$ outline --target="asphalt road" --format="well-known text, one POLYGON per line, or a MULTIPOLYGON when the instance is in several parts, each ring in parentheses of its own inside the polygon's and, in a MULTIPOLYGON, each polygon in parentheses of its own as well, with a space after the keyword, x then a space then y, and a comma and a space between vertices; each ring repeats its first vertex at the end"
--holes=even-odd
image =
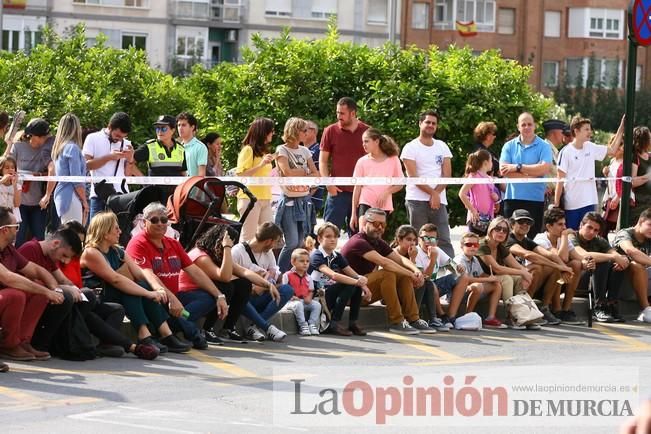
MULTIPOLYGON (((412 419, 416 426, 407 428, 392 424, 380 425, 368 419, 353 423, 323 416, 312 416, 313 426, 293 420, 291 416, 281 411, 287 397, 279 391, 297 385, 290 380, 304 379, 304 390, 335 383, 344 373, 372 381, 383 377, 387 369, 398 374, 441 376, 452 373, 476 375, 486 368, 497 374, 533 379, 547 377, 551 371, 562 380, 569 380, 584 370, 597 370, 589 376, 599 382, 616 381, 619 374, 631 374, 636 396, 651 397, 651 326, 632 322, 619 325, 598 325, 591 329, 579 326, 544 328, 540 331, 488 330, 407 337, 376 330, 363 338, 343 338, 324 335, 316 337, 289 336, 284 343, 237 344, 181 355, 168 355, 148 363, 129 356, 119 359, 101 359, 85 362, 71 362, 54 359, 46 362, 10 363, 11 371, 0 375, 0 416, 3 432, 94 433, 117 432, 213 432, 217 433, 320 432, 456 432, 470 433, 549 432, 616 432, 616 426, 621 420, 612 418, 590 419, 594 426, 571 419, 566 423, 553 418, 533 417, 516 426, 501 426, 494 421, 443 421, 434 416, 412 419)), ((300 405, 302 411, 311 407, 305 397, 300 405)))

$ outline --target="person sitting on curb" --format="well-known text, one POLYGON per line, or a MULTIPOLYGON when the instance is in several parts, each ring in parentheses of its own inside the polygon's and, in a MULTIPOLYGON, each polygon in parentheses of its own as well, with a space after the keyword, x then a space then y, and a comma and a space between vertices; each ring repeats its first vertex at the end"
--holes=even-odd
POLYGON ((153 278, 151 273, 145 273, 119 244, 120 231, 117 216, 111 212, 100 212, 91 219, 86 241, 86 245, 80 260, 81 267, 86 270, 84 281, 87 287, 103 287, 102 297, 104 302, 115 302, 123 305, 127 317, 137 333, 139 344, 156 345, 161 353, 170 352, 182 353, 190 351, 192 345, 176 337, 172 332, 167 321, 168 314, 161 304, 167 304, 167 293, 158 280, 153 278), (154 340, 149 329, 149 325, 160 333, 160 341, 154 340))
POLYGON ((237 244, 232 248, 232 254, 233 262, 262 276, 270 283, 266 287, 253 282, 253 292, 243 311, 244 316, 254 323, 245 330, 247 339, 260 342, 268 338, 276 342, 280 342, 286 337, 286 333, 278 328, 269 321, 275 314, 283 308, 293 295, 293 288, 288 285, 275 285, 280 276, 278 267, 272 249, 282 241, 283 233, 280 227, 270 221, 260 225, 256 231, 254 239, 237 244))
POLYGON ((578 320, 575 313, 571 310, 573 298, 580 279, 582 269, 586 269, 588 261, 579 254, 572 243, 569 239, 569 235, 575 231, 566 227, 564 211, 558 208, 552 208, 545 211, 543 218, 545 231, 536 235, 533 241, 540 246, 562 260, 564 264, 572 269, 572 274, 569 280, 565 282, 565 296, 562 305, 560 303, 560 293, 558 293, 552 303, 554 309, 561 307, 560 311, 556 310, 552 313, 564 323, 570 325, 580 325, 584 323, 578 320))
POLYGON ((436 333, 436 330, 429 327, 426 321, 419 318, 418 308, 415 297, 414 288, 421 287, 424 283, 423 273, 410 260, 399 255, 381 238, 386 226, 386 214, 383 210, 376 208, 370 208, 361 220, 359 226, 360 232, 351 237, 342 249, 342 253, 352 268, 368 279, 368 286, 372 294, 369 304, 381 300, 386 306, 391 332, 405 334, 436 333))
POLYGON ((165 290, 169 304, 169 312, 172 317, 168 322, 173 331, 182 331, 186 339, 191 341, 195 349, 208 349, 208 344, 195 323, 199 318, 192 316, 186 318, 182 316, 184 307, 177 297, 179 290, 179 278, 181 271, 185 271, 198 286, 214 295, 217 301, 216 305, 219 318, 223 319, 227 316, 228 308, 225 297, 208 276, 192 260, 178 240, 165 236, 168 226, 167 208, 160 203, 154 202, 146 206, 143 211, 145 224, 144 231, 132 238, 127 245, 126 251, 136 262, 148 277, 148 281, 158 282, 156 287, 165 290))
POLYGON ((308 250, 303 249, 296 249, 292 252, 291 259, 292 269, 284 273, 282 277, 282 283, 290 285, 294 291, 294 295, 291 301, 286 306, 294 315, 298 324, 299 334, 304 336, 319 335, 319 329, 321 314, 321 305, 318 301, 314 299, 314 282, 308 272, 310 262, 308 250), (310 316, 306 321, 306 315, 310 316))
POLYGON ((0 286, 0 325, 4 332, 4 337, 0 345, 0 358, 4 358, 18 361, 45 360, 50 358, 49 353, 32 348, 31 341, 37 324, 48 303, 61 304, 64 300, 62 290, 58 289, 56 280, 42 268, 24 258, 16 249, 13 244, 18 228, 13 210, 0 207, 0 286))
POLYGON ((505 244, 513 256, 530 272, 533 277, 532 281, 527 291, 532 299, 542 287, 542 305, 540 309, 543 314, 543 319, 550 325, 557 325, 561 322, 551 311, 561 311, 560 298, 561 285, 557 281, 562 278, 569 282, 573 276, 574 271, 562 261, 559 256, 540 246, 527 236, 534 221, 529 212, 523 209, 519 209, 514 211, 510 219, 512 230, 505 244), (556 301, 557 305, 550 307, 552 301, 556 301))
POLYGON ((340 231, 333 223, 325 222, 316 229, 317 238, 320 246, 312 252, 310 258, 310 272, 312 277, 325 291, 326 304, 331 314, 331 318, 328 332, 343 336, 365 336, 366 332, 357 324, 362 300, 370 302, 371 294, 366 277, 360 275, 349 265, 344 256, 335 251, 339 237, 340 231), (345 308, 350 301, 349 320, 349 325, 347 329, 340 324, 345 308))
POLYGON ((634 227, 623 229, 617 232, 612 243, 619 253, 627 256, 631 261, 630 266, 628 268, 631 279, 641 310, 637 321, 651 322, 651 308, 648 301, 648 270, 651 265, 651 222, 651 207, 643 211, 634 227))
POLYGON ((596 303, 593 313, 594 320, 601 322, 607 322, 624 321, 618 313, 617 304, 620 287, 624 277, 624 272, 629 266, 631 262, 627 256, 619 253, 609 244, 608 240, 598 235, 606 223, 602 217, 596 212, 588 212, 582 219, 578 233, 570 235, 569 239, 574 245, 578 253, 584 257, 590 257, 587 268, 582 274, 579 286, 586 289, 590 278, 596 295, 596 303))

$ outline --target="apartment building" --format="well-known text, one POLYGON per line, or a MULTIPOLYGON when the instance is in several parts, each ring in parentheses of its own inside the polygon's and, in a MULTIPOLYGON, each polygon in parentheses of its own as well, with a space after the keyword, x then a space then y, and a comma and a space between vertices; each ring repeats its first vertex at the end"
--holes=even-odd
POLYGON ((396 1, 395 23, 399 24, 400 0, 3 0, 3 38, 2 49, 10 51, 28 50, 40 41, 40 28, 47 23, 60 33, 81 22, 86 23, 88 44, 93 44, 100 33, 106 35, 108 45, 118 48, 135 47, 146 51, 151 65, 166 71, 180 72, 198 61, 210 66, 222 61, 239 61, 241 45, 249 44, 254 33, 261 33, 264 37, 276 38, 285 27, 291 27, 294 35, 300 38, 318 38, 324 36, 330 17, 335 17, 343 40, 377 46, 388 40, 391 16, 390 1, 396 1))
MULTIPOLYGON (((498 47, 505 57, 533 66, 531 84, 538 90, 547 91, 554 88, 565 78, 571 87, 580 81, 586 82, 588 68, 592 63, 596 79, 601 81, 605 87, 623 87, 626 75, 627 39, 627 21, 626 12, 630 0, 405 0, 401 19, 403 28, 401 42, 404 46, 413 44, 424 48, 432 44, 444 48, 454 44, 458 46, 469 46, 477 52, 498 47), (477 36, 464 37, 454 28, 457 22, 475 22, 477 30, 477 36)), ((645 49, 639 49, 637 63, 637 87, 649 85, 649 59, 645 49)))

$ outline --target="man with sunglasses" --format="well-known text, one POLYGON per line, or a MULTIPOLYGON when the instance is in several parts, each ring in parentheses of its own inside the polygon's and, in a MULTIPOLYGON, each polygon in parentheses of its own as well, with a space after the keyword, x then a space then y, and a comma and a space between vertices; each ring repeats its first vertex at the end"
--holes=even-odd
MULTIPOLYGON (((156 135, 156 139, 151 139, 137 149, 134 154, 134 158, 136 162, 148 162, 148 176, 163 177, 173 177, 186 176, 187 168, 185 154, 185 150, 182 144, 175 139, 176 127, 176 117, 168 115, 160 115, 154 124, 156 135)), ((165 203, 168 197, 173 193, 175 186, 161 186, 162 193, 161 202, 165 203)))
POLYGON ((3 339, 0 343, 0 358, 22 361, 45 360, 50 358, 49 353, 32 348, 31 341, 38 321, 49 303, 60 304, 64 301, 63 293, 57 286, 57 282, 51 274, 41 267, 29 261, 17 251, 13 244, 16 238, 18 225, 11 209, 0 207, 0 289, 0 326, 3 330, 3 339))
POLYGON ((511 254, 534 276, 527 290, 530 296, 534 297, 537 291, 542 287, 543 291, 541 311, 544 319, 548 325, 557 325, 562 322, 552 313, 550 307, 552 300, 560 298, 560 286, 557 281, 562 278, 569 282, 573 276, 573 270, 562 261, 559 256, 539 245, 527 236, 534 221, 529 212, 523 209, 519 209, 514 211, 510 219, 512 230, 505 244, 511 254))
MULTIPOLYGON (((112 115, 106 128, 88 135, 84 142, 82 151, 86 160, 87 168, 93 177, 99 181, 104 177, 122 177, 140 174, 135 165, 134 154, 132 143, 126 138, 133 128, 128 114, 121 112, 117 112, 112 115)), ((105 200, 97 196, 94 182, 91 186, 90 199, 90 220, 96 214, 104 210, 106 206, 105 200)), ((119 183, 114 183, 113 186, 116 192, 128 193, 128 186, 124 183, 124 191, 119 183)))
POLYGON ((424 283, 424 277, 421 271, 408 259, 395 252, 382 238, 387 225, 385 211, 377 208, 370 208, 361 220, 360 225, 360 232, 351 237, 342 248, 341 252, 352 268, 359 273, 367 278, 372 297, 368 304, 381 300, 386 305, 391 332, 405 334, 434 333, 437 331, 428 326, 427 322, 419 318, 418 306, 415 297, 414 288, 420 288, 424 283))

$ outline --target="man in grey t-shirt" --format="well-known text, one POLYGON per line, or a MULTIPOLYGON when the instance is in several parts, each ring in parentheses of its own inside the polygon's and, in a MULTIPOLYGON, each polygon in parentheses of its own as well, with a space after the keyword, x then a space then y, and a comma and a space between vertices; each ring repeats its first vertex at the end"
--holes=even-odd
MULTIPOLYGON (((20 141, 14 143, 13 148, 10 154, 17 162, 18 175, 43 175, 54 174, 54 168, 51 158, 51 154, 54 137, 50 135, 50 126, 43 118, 35 118, 29 122, 20 141)), ((28 234, 40 240, 44 240, 47 216, 47 209, 55 183, 49 181, 46 188, 44 182, 24 181, 22 185, 21 203, 20 207, 21 221, 16 240, 16 247, 20 247, 28 238, 28 234)))

